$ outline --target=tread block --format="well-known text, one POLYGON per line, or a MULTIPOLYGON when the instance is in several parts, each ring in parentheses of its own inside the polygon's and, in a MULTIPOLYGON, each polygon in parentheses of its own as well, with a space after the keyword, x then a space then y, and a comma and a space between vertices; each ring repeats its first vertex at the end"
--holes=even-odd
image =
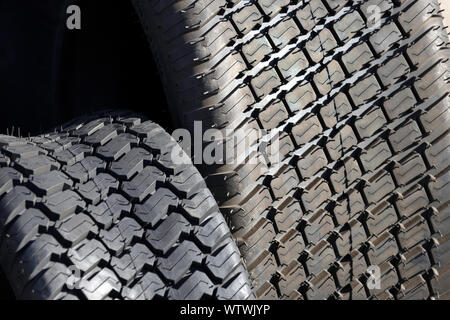
POLYGON ((56 298, 66 284, 71 274, 70 270, 64 265, 60 263, 55 263, 46 270, 32 282, 26 286, 26 288, 20 298, 28 300, 35 300, 40 299, 51 300, 56 298))
POLYGON ((12 276, 17 280, 10 284, 15 287, 14 292, 21 292, 24 286, 39 274, 50 266, 50 260, 52 257, 56 258, 60 258, 61 256, 66 250, 62 248, 60 244, 51 236, 46 234, 43 234, 36 238, 36 240, 30 243, 16 258, 15 267, 11 269, 12 276))
POLYGON ((229 275, 229 270, 235 270, 240 265, 241 261, 241 257, 238 252, 236 245, 232 239, 227 239, 217 248, 209 255, 206 258, 205 264, 209 271, 216 277, 222 280, 226 279, 229 275))
POLYGON ((403 194, 401 199, 397 199, 396 204, 400 215, 404 217, 409 217, 420 210, 427 208, 429 201, 425 190, 421 185, 416 185, 403 194))
POLYGON ((134 134, 140 138, 150 138, 164 131, 163 130, 159 125, 158 125, 152 121, 145 121, 130 128, 129 131, 134 134))
MULTIPOLYGON (((219 210, 218 206, 214 198, 208 189, 202 189, 193 196, 187 199, 182 200, 181 203, 183 209, 189 216, 191 218, 197 222, 203 223, 205 219, 215 212, 219 210)), ((176 206, 176 201, 173 205, 176 206)))
POLYGON ((306 295, 309 300, 324 300, 329 298, 334 292, 336 288, 334 281, 330 273, 329 274, 325 269, 316 276, 313 276, 312 280, 309 281, 309 286, 307 292, 306 290, 306 295))
POLYGON ((325 209, 320 209, 315 212, 303 217, 303 219, 306 223, 304 229, 304 233, 309 244, 310 243, 315 244, 319 243, 322 239, 326 239, 333 230, 334 228, 334 224, 331 216, 325 209))
POLYGON ((98 205, 90 207, 91 216, 102 228, 108 229, 116 222, 123 213, 130 213, 132 207, 131 203, 120 194, 114 193, 98 204, 98 205))
POLYGON ((85 203, 78 194, 70 190, 67 190, 62 192, 54 194, 46 199, 44 203, 46 207, 54 217, 57 220, 61 220, 70 215, 74 213, 78 210, 84 209, 86 205, 85 203))
POLYGON ((10 269, 15 255, 38 236, 40 231, 47 230, 52 224, 46 216, 39 210, 32 208, 26 210, 23 215, 18 217, 7 231, 5 236, 0 246, 0 256, 4 259, 3 266, 3 270, 7 271, 10 269))
POLYGON ((398 165, 394 168, 393 173, 399 185, 405 185, 409 182, 416 177, 423 175, 427 169, 419 153, 414 152, 401 160, 398 165))
POLYGON ((370 111, 361 118, 355 121, 355 127, 358 132, 360 137, 363 139, 371 137, 371 136, 386 124, 386 120, 381 109, 375 109, 370 111))
POLYGON ((93 135, 92 134, 104 127, 106 122, 111 122, 112 118, 99 118, 101 119, 96 119, 85 124, 84 124, 78 129, 72 132, 72 135, 81 137, 93 135))
POLYGON ((71 166, 66 167, 64 171, 74 180, 78 182, 83 183, 92 178, 96 176, 98 171, 106 168, 106 163, 102 159, 92 156, 88 156, 79 162, 71 166))
POLYGON ((150 245, 155 249, 162 252, 164 255, 168 250, 173 247, 178 240, 182 234, 189 234, 191 231, 191 226, 189 222, 181 215, 177 213, 171 213, 162 223, 157 226, 154 230, 150 229, 146 231, 146 238, 150 245))
POLYGON ((383 27, 370 37, 369 41, 374 49, 379 55, 389 50, 392 45, 400 41, 402 37, 401 33, 394 22, 390 22, 390 23, 383 26, 383 27))
POLYGON ((22 144, 20 145, 13 145, 3 148, 4 153, 12 159, 29 159, 29 158, 48 153, 44 150, 34 145, 30 144, 22 144))
POLYGON ((317 178, 307 186, 302 195, 301 199, 305 209, 309 212, 313 212, 324 203, 328 201, 332 194, 327 182, 321 178, 317 178))
POLYGON ((395 240, 393 236, 387 230, 378 236, 374 236, 369 239, 369 243, 370 247, 368 249, 367 254, 372 265, 380 265, 388 259, 398 253, 398 248, 395 240))
POLYGON ((213 295, 214 285, 205 273, 196 270, 193 274, 189 277, 177 288, 171 288, 169 292, 169 298, 177 300, 197 300, 211 298, 213 295))
POLYGON ((260 62, 268 55, 273 51, 269 42, 264 35, 259 35, 253 39, 248 43, 243 45, 242 50, 243 54, 246 58, 248 62, 251 66, 256 66, 260 62))
POLYGON ((98 232, 98 228, 89 216, 81 213, 73 215, 63 221, 58 221, 55 225, 58 233, 65 241, 69 242, 72 246, 78 244, 87 237, 89 233, 95 234, 98 232))
POLYGON ((129 151, 119 160, 111 163, 110 168, 112 172, 121 178, 129 180, 132 176, 139 172, 143 170, 145 164, 151 162, 153 158, 152 154, 146 150, 141 148, 134 148, 129 151))
POLYGON ((271 280, 277 269, 277 265, 276 260, 273 254, 267 250, 263 250, 258 253, 255 259, 248 261, 247 266, 254 287, 256 292, 257 297, 261 297, 259 293, 263 286, 264 287, 266 282, 271 280))
POLYGON ((237 12, 232 15, 232 18, 240 33, 245 34, 254 28, 257 24, 261 24, 263 21, 263 16, 255 5, 250 4, 245 6, 244 8, 237 12))
POLYGON ((275 231, 272 222, 264 217, 262 217, 252 226, 250 230, 243 235, 242 238, 243 243, 239 247, 243 255, 247 256, 249 261, 252 261, 255 256, 259 256, 261 254, 261 250, 258 245, 260 243, 266 243, 270 242, 274 239, 275 235, 275 231))
POLYGON ((335 161, 341 158, 342 155, 349 149, 357 145, 357 139, 352 129, 349 125, 345 125, 335 136, 331 138, 327 141, 326 146, 328 152, 331 158, 335 161))
POLYGON ((434 245, 431 251, 436 264, 440 267, 444 267, 450 263, 450 233, 446 233, 448 234, 444 235, 437 239, 433 238, 434 242, 434 245))
POLYGON ((188 275, 190 271, 194 264, 200 265, 204 257, 203 254, 197 246, 193 242, 189 241, 184 241, 179 245, 165 258, 159 258, 157 261, 157 267, 164 276, 165 278, 170 280, 176 283, 180 281, 180 279, 188 275))
POLYGON ((344 197, 343 199, 336 203, 336 205, 334 209, 334 213, 337 221, 340 225, 344 225, 348 221, 360 213, 364 211, 365 207, 364 201, 360 192, 353 189, 350 189, 344 197))
POLYGON ((273 300, 278 298, 278 295, 275 287, 268 281, 265 281, 256 291, 256 297, 260 300, 273 300))
POLYGON ((272 40, 275 46, 279 49, 281 49, 291 42, 291 40, 299 36, 301 33, 293 19, 289 17, 287 17, 273 27, 269 29, 268 34, 272 40))
POLYGON ((283 236, 279 239, 279 246, 277 250, 277 254, 280 261, 282 265, 289 265, 290 261, 295 261, 300 255, 305 248, 304 241, 300 233, 293 228, 289 230, 285 233, 281 235, 283 236))
POLYGON ((306 281, 306 277, 305 272, 301 264, 297 261, 293 260, 290 264, 283 268, 280 273, 280 280, 278 284, 280 289, 281 294, 285 297, 288 297, 293 291, 297 291, 300 287, 303 282, 306 281))
POLYGON ((360 81, 355 85, 349 89, 349 93, 353 101, 356 106, 360 106, 364 104, 373 98, 381 92, 381 88, 375 76, 371 75, 360 81))
POLYGON ((309 66, 309 63, 305 55, 301 49, 296 48, 286 56, 282 58, 278 61, 278 67, 284 79, 288 81, 294 78, 298 74, 309 66))
POLYGON ((356 33, 365 27, 364 21, 360 15, 357 11, 351 11, 334 24, 333 28, 341 41, 346 42, 352 38, 356 33))
POLYGON ((336 41, 333 35, 330 30, 326 29, 322 29, 314 38, 306 43, 305 46, 306 49, 313 62, 318 63, 332 50, 338 46, 336 41))
POLYGON ((391 97, 384 102, 384 108, 390 119, 396 119, 400 116, 408 111, 413 110, 413 109, 417 102, 415 97, 413 93, 410 88, 405 88, 402 90, 397 92, 391 97))
POLYGON ((419 127, 415 121, 409 121, 409 123, 391 134, 389 138, 390 142, 391 142, 392 146, 396 152, 400 152, 412 144, 420 140, 421 134, 419 127))
POLYGON ((450 73, 448 60, 445 59, 438 62, 432 69, 421 75, 417 82, 415 82, 414 86, 416 89, 418 94, 422 99, 426 99, 427 97, 434 96, 440 94, 448 89, 450 73))
POLYGON ((29 175, 33 175, 35 176, 47 173, 52 170, 57 170, 61 167, 59 163, 45 155, 38 155, 38 156, 25 159, 20 159, 16 161, 17 167, 23 172, 29 175))
POLYGON ((358 278, 367 271, 367 265, 363 254, 359 250, 355 249, 349 253, 338 262, 337 263, 336 277, 340 286, 344 288, 347 284, 351 284, 352 280, 358 278))
POLYGON ((302 145, 310 141, 322 132, 322 127, 319 120, 317 116, 313 115, 308 117, 304 119, 298 124, 293 127, 291 133, 294 139, 294 140, 297 145, 302 145))
POLYGON ((109 249, 117 255, 120 255, 126 247, 130 245, 134 238, 142 238, 144 231, 142 227, 134 220, 130 218, 126 217, 119 221, 119 223, 108 230, 101 230, 99 234, 103 242, 107 247, 109 249))
POLYGON ((379 265, 380 273, 380 288, 372 288, 374 289, 368 288, 368 289, 372 296, 381 294, 381 293, 390 288, 394 286, 398 283, 399 279, 396 271, 395 268, 390 262, 387 261, 379 265))
POLYGON ((123 295, 125 299, 130 300, 151 300, 157 297, 162 298, 165 296, 166 286, 162 280, 157 275, 153 273, 148 272, 131 288, 123 287, 123 295))
POLYGON ((291 194, 293 190, 298 187, 300 181, 296 173, 295 168, 289 165, 285 165, 278 171, 271 181, 270 185, 274 195, 278 199, 283 197, 286 195, 291 194))
POLYGON ((320 114, 327 128, 332 128, 340 121, 349 113, 352 111, 352 107, 345 94, 340 93, 335 97, 334 97, 332 101, 327 104, 320 109, 320 114))
POLYGON ((409 279, 420 273, 421 273, 429 269, 430 263, 426 250, 422 246, 417 246, 412 249, 401 255, 401 259, 398 265, 399 275, 400 273, 401 278, 405 279, 409 279))
POLYGON ((288 230, 298 225, 303 215, 303 211, 300 205, 299 201, 298 201, 291 197, 287 197, 287 198, 280 202, 280 204, 275 206, 277 211, 275 215, 274 220, 278 230, 283 231, 288 230))
POLYGON ((79 270, 86 273, 96 267, 101 261, 108 262, 110 261, 110 255, 106 248, 98 241, 94 239, 86 239, 81 242, 72 248, 68 252, 68 256, 70 260, 74 265, 79 270))
POLYGON ((82 278, 79 285, 81 290, 86 297, 90 300, 103 300, 109 297, 115 293, 119 293, 121 290, 121 283, 117 277, 110 269, 106 268, 101 269, 97 267, 82 278))
POLYGON ((250 81, 258 99, 262 100, 263 99, 281 85, 281 81, 276 72, 273 68, 265 70, 250 81))
POLYGON ((410 68, 405 58, 401 55, 390 59, 387 63, 383 65, 378 68, 377 73, 383 84, 386 87, 390 86, 394 84, 401 78, 410 72, 410 68))
POLYGON ((344 161, 342 166, 337 169, 335 168, 333 172, 330 177, 331 182, 334 189, 337 193, 341 193, 345 191, 353 182, 361 177, 362 173, 360 169, 357 161, 353 158, 349 158, 344 161))
POLYGON ((360 71, 363 67, 368 65, 374 58, 372 53, 369 47, 366 43, 363 43, 353 48, 342 56, 342 61, 346 69, 349 74, 354 74, 355 72, 360 71))
POLYGON ((12 189, 12 191, 3 196, 0 200, 0 220, 3 226, 7 226, 14 218, 22 214, 26 208, 26 203, 34 203, 36 200, 36 195, 27 188, 23 186, 17 186, 12 189))
POLYGON ((369 172, 375 171, 378 168, 390 158, 391 158, 392 154, 390 150, 389 145, 381 138, 377 139, 368 146, 367 149, 362 151, 360 158, 364 171, 369 172))
POLYGON ((355 248, 359 248, 366 239, 366 234, 363 226, 357 219, 353 219, 348 222, 348 229, 344 229, 340 231, 339 237, 337 238, 335 243, 338 254, 342 257, 346 255, 346 253, 350 251, 355 248))
POLYGON ((214 215, 214 216, 204 222, 199 226, 198 226, 194 232, 195 237, 197 238, 202 245, 210 249, 214 249, 216 244, 221 242, 228 234, 229 236, 229 231, 226 223, 222 216, 218 215, 214 215))
POLYGON ((328 64, 326 66, 323 70, 318 73, 314 75, 313 79, 321 95, 325 95, 329 93, 335 86, 345 79, 345 75, 342 69, 337 61, 333 60, 328 64))
POLYGON ((254 298, 254 293, 253 295, 252 289, 248 283, 247 277, 245 273, 246 273, 242 266, 235 271, 234 271, 230 281, 227 281, 224 285, 219 287, 217 291, 217 298, 220 300, 250 300, 254 298))
POLYGON ((174 175, 170 181, 170 184, 178 191, 182 193, 185 197, 190 198, 201 189, 206 188, 206 185, 203 178, 193 166, 191 166, 186 168, 178 174, 174 175))
POLYGON ((135 136, 128 133, 124 133, 119 135, 111 140, 106 144, 97 148, 97 154, 109 161, 115 161, 119 159, 123 155, 127 153, 132 149, 130 148, 138 143, 138 138, 135 136))
POLYGON ((444 234, 448 231, 445 230, 450 230, 450 207, 448 203, 436 208, 433 207, 434 211, 432 216, 430 218, 433 227, 435 231, 441 233, 439 234, 444 234))
POLYGON ((287 111, 282 101, 280 100, 276 100, 269 105, 266 109, 259 113, 258 117, 264 129, 273 129, 277 127, 286 120, 287 120, 289 116, 287 111))
POLYGON ((92 154, 93 150, 94 149, 90 146, 82 144, 76 144, 71 146, 64 150, 54 154, 54 155, 58 161, 69 166, 73 165, 78 162, 82 160, 88 155, 92 154))
POLYGON ((302 27, 307 31, 312 30, 316 25, 320 24, 321 20, 325 18, 329 14, 327 9, 321 0, 313 0, 308 2, 305 6, 301 8, 296 12, 296 16, 298 19, 302 27))
POLYGON ((103 146, 110 141, 118 136, 119 133, 123 133, 124 129, 124 126, 120 124, 115 123, 113 124, 109 124, 103 127, 98 130, 93 134, 86 137, 85 136, 84 142, 94 146, 103 146))
POLYGON ((367 185, 364 188, 364 193, 366 196, 368 202, 372 204, 372 203, 376 203, 384 197, 395 190, 395 185, 390 174, 386 170, 382 170, 371 178, 367 181, 367 185))
POLYGON ((11 191, 14 186, 15 183, 19 183, 23 181, 23 176, 21 173, 14 169, 9 167, 3 167, 1 168, 0 169, 0 196, 7 192, 11 191))
POLYGON ((373 209, 368 209, 369 213, 367 217, 366 222, 370 234, 375 235, 380 234, 385 230, 389 228, 397 222, 397 217, 395 209, 392 204, 386 201, 382 201, 382 202, 376 205, 373 209))
POLYGON ((38 193, 43 195, 50 196, 72 186, 73 182, 69 179, 67 175, 60 171, 51 171, 43 175, 38 176, 34 176, 30 178, 30 183, 38 193))
POLYGON ((413 278, 402 284, 400 292, 397 295, 397 299, 402 300, 423 300, 428 298, 430 294, 425 280, 421 275, 418 275, 413 278))
POLYGON ((450 158, 450 150, 449 146, 450 142, 450 134, 445 134, 436 140, 432 142, 431 146, 425 150, 425 154, 427 159, 431 165, 437 168, 444 166, 446 160, 450 158))
POLYGON ((291 92, 287 93, 286 97, 286 101, 289 108, 292 113, 294 113, 306 107, 316 99, 316 95, 310 83, 300 84, 295 87, 291 92))
POLYGON ((301 175, 304 179, 310 178, 322 169, 327 166, 328 162, 326 155, 323 149, 317 146, 315 146, 310 149, 298 160, 297 165, 301 175))
POLYGON ((335 260, 336 258, 332 246, 326 240, 322 240, 317 244, 310 249, 307 249, 308 255, 306 262, 307 267, 309 272, 309 274, 318 275, 324 270, 328 269, 335 260))
POLYGON ((428 19, 433 15, 437 15, 441 12, 439 1, 435 0, 428 1, 421 1, 415 2, 409 6, 407 10, 400 15, 399 22, 406 32, 410 32, 414 30, 418 26, 420 26, 428 19))
POLYGON ((367 300, 367 296, 363 285, 358 279, 355 279, 347 286, 340 291, 339 293, 342 297, 343 300, 367 300))
POLYGON ((119 182, 117 179, 106 173, 100 173, 91 180, 85 183, 78 186, 78 192, 90 203, 96 205, 102 200, 106 199, 109 193, 113 190, 117 190, 119 186, 119 182))
POLYGON ((404 249, 408 249, 418 244, 426 241, 431 236, 426 220, 420 215, 416 215, 406 220, 401 222, 400 226, 400 230, 398 234, 398 239, 400 244, 404 249))
POLYGON ((149 195, 155 193, 158 183, 164 183, 166 179, 165 174, 157 168, 152 166, 146 166, 143 170, 138 173, 131 181, 124 181, 121 188, 132 200, 141 202, 149 195))
POLYGON ((179 200, 169 189, 163 188, 159 188, 156 192, 149 197, 143 204, 136 204, 134 212, 138 219, 147 226, 155 226, 159 221, 167 216, 171 210, 178 207, 179 200))

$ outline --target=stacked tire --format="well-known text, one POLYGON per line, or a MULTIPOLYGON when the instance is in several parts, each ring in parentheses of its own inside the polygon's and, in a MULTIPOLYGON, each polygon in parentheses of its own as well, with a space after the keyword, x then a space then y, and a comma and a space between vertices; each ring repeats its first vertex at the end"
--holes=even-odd
POLYGON ((192 130, 194 121, 202 121, 204 129, 213 128, 229 132, 224 141, 240 129, 245 133, 255 128, 269 131, 263 138, 252 141, 255 152, 249 154, 244 164, 204 166, 200 168, 223 213, 230 222, 234 236, 245 259, 257 298, 280 299, 448 299, 450 294, 449 133, 449 42, 438 0, 213 0, 133 0, 149 39, 165 85, 173 116, 179 125, 192 130), (279 154, 262 157, 260 146, 271 143, 276 134, 280 142, 279 154), (372 286, 373 269, 379 277, 380 285, 372 286))
POLYGON ((236 245, 214 199, 201 176, 172 137, 156 124, 130 112, 109 112, 76 120, 53 133, 27 139, 4 135, 0 136, 0 266, 17 298, 24 299, 224 299, 252 299, 253 295, 247 273, 236 245))

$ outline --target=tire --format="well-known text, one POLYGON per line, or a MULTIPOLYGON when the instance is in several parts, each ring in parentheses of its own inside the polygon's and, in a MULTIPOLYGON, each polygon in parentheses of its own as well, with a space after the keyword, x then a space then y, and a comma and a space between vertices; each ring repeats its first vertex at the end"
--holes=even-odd
POLYGON ((200 168, 222 211, 230 221, 233 233, 245 258, 257 297, 275 299, 449 299, 450 292, 449 149, 449 42, 437 0, 318 0, 192 1, 134 0, 134 5, 147 34, 164 83, 174 117, 182 126, 191 129, 194 120, 202 121, 204 129, 215 128, 247 131, 253 128, 271 130, 261 139, 252 141, 256 151, 278 133, 280 162, 256 152, 252 156, 269 160, 233 165, 219 165, 200 168), (380 275, 381 286, 372 286, 372 271, 380 275), (380 13, 379 19, 374 19, 371 5, 380 13))
POLYGON ((0 140, 0 265, 18 299, 28 299, 251 299, 253 295, 247 272, 228 227, 203 179, 190 161, 172 162, 172 153, 187 157, 172 137, 156 124, 150 121, 141 122, 142 117, 128 112, 113 112, 76 120, 53 133, 27 139, 1 135, 0 140))

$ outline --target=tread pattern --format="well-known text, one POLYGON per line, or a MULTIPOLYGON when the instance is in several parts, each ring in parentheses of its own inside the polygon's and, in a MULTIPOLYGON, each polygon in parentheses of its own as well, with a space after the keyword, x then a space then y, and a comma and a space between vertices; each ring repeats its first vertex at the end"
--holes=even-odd
POLYGON ((261 143, 267 143, 278 133, 284 137, 281 161, 223 168, 204 172, 224 215, 228 218, 247 262, 258 298, 315 299, 397 299, 449 297, 450 287, 447 280, 450 260, 436 261, 435 254, 442 243, 439 239, 448 234, 448 147, 450 143, 448 132, 449 82, 449 42, 437 0, 330 0, 274 1, 250 0, 192 1, 134 0, 136 10, 148 35, 166 85, 172 112, 181 125, 190 129, 194 120, 202 120, 204 126, 232 130, 257 126, 271 131, 252 147, 256 154, 261 143), (376 263, 382 270, 383 290, 369 291, 367 267, 376 263), (230 56, 243 63, 220 80, 217 76, 225 66, 230 66, 230 56), (380 28, 373 27, 372 14, 367 9, 376 4, 381 10, 380 28), (241 26, 250 15, 259 20, 245 28, 241 26), (414 261, 415 271, 405 271, 413 265, 405 261, 414 261), (233 179, 219 183, 232 172, 233 179), (290 280, 295 273, 302 283, 290 280), (424 249, 428 259, 420 258, 424 249))
POLYGON ((138 115, 127 112, 112 112, 78 119, 62 127, 61 131, 27 139, 0 135, 0 153, 3 161, 0 165, 0 267, 8 278, 17 297, 26 299, 253 299, 251 284, 237 247, 213 197, 196 169, 189 163, 174 164, 168 156, 178 145, 162 128, 138 115))

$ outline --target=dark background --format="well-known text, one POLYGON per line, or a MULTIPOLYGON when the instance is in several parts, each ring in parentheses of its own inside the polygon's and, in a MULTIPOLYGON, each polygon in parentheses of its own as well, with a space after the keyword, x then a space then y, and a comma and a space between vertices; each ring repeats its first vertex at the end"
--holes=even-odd
POLYGON ((36 135, 86 113, 111 108, 127 108, 146 114, 167 128, 171 126, 170 116, 166 112, 166 102, 156 67, 153 61, 148 44, 130 0, 110 1, 106 0, 0 0, 0 133, 6 133, 7 128, 17 134, 19 126, 23 135, 36 135), (67 30, 66 21, 69 16, 66 11, 69 4, 78 4, 81 9, 81 30, 67 30))
MULTIPOLYGON (((84 114, 105 109, 130 109, 147 115, 170 131, 172 126, 162 86, 146 39, 130 1, 126 0, 113 1, 109 0, 0 0, 0 134, 13 131, 17 136, 19 127, 22 136, 40 134, 84 114), (66 29, 67 7, 71 4, 78 4, 81 9, 81 30, 70 30, 66 29)), ((0 269, 0 299, 12 299, 13 295, 0 269)))

